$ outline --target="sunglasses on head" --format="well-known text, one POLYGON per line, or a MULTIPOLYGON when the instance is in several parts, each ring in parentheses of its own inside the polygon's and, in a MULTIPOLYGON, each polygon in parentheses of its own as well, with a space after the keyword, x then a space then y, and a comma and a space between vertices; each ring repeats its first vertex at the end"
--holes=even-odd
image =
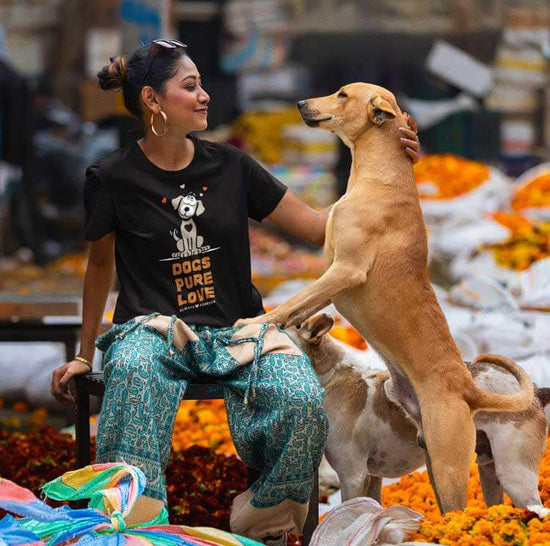
POLYGON ((145 60, 141 74, 138 80, 139 85, 142 85, 150 70, 152 62, 159 50, 163 49, 170 50, 180 48, 187 49, 187 45, 177 40, 171 40, 159 39, 157 40, 153 40, 150 45, 148 54, 145 60))

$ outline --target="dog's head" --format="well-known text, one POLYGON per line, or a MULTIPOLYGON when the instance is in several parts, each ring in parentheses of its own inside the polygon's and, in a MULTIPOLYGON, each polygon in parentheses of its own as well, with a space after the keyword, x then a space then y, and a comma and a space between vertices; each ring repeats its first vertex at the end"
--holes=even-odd
POLYGON ((321 342, 322 338, 331 330, 334 325, 334 318, 326 313, 319 313, 307 319, 296 332, 303 345, 314 346, 318 346, 321 342))
POLYGON ((183 196, 179 196, 171 200, 173 208, 178 211, 178 213, 182 219, 187 220, 191 219, 192 217, 201 215, 205 210, 201 200, 198 200, 193 192, 183 196))
POLYGON ((320 366, 324 364, 323 359, 321 354, 322 350, 320 346, 324 336, 331 330, 334 324, 334 319, 329 314, 321 313, 311 317, 302 323, 300 327, 291 327, 286 329, 286 331, 295 343, 310 357, 312 364, 316 369, 320 366))
POLYGON ((393 94, 384 88, 372 84, 362 83, 354 83, 342 87, 333 94, 323 97, 309 99, 298 102, 300 113, 306 124, 311 127, 318 127, 335 133, 349 146, 354 142, 371 127, 380 127, 387 121, 395 119, 397 115, 401 113, 393 94))

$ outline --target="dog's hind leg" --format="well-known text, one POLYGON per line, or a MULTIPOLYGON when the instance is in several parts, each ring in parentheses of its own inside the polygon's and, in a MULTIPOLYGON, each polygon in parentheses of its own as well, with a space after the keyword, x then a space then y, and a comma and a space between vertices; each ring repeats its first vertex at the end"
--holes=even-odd
POLYGON ((343 502, 356 497, 368 496, 368 492, 371 478, 364 460, 360 453, 350 453, 350 456, 333 460, 327 455, 327 459, 337 473, 340 481, 341 491, 341 497, 343 502))
POLYGON ((469 476, 469 471, 475 446, 475 429, 468 404, 460 399, 454 399, 448 400, 448 396, 440 396, 432 390, 428 395, 420 399, 423 431, 427 449, 426 454, 426 460, 431 483, 434 489, 441 513, 465 508, 467 500, 467 488, 469 476))
POLYGON ((487 434, 484 429, 478 426, 476 429, 476 452, 477 456, 476 461, 478 468, 481 488, 486 505, 490 506, 498 504, 503 504, 504 500, 504 492, 501 484, 497 476, 493 455, 487 434))
POLYGON ((483 464, 478 464, 480 483, 485 502, 488 507, 499 504, 503 504, 504 500, 504 492, 501 484, 497 476, 494 460, 483 464))
POLYGON ((538 442, 533 438, 529 438, 524 431, 518 429, 513 423, 505 424, 498 425, 498 432, 496 425, 488 431, 488 435, 494 457, 496 474, 505 492, 511 499, 516 507, 541 506, 541 501, 538 490, 538 474, 540 463, 544 450, 544 442, 538 442))
POLYGON ((381 504, 382 500, 382 484, 383 478, 378 476, 372 476, 371 474, 366 496, 371 498, 375 500, 381 504))
POLYGON ((341 495, 342 503, 350 499, 358 497, 370 496, 368 493, 372 477, 366 472, 350 472, 348 470, 345 477, 340 473, 341 489, 341 495))

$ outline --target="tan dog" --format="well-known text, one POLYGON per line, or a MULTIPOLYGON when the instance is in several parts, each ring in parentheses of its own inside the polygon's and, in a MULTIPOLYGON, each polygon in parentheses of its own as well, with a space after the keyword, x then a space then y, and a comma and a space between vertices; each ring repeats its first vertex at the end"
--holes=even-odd
POLYGON ((306 124, 334 132, 351 148, 353 160, 346 193, 333 207, 328 221, 325 242, 326 272, 307 288, 266 315, 239 321, 237 325, 269 321, 284 326, 298 325, 331 301, 387 363, 401 404, 422 430, 419 441, 427 447, 427 462, 431 480, 442 512, 464 508, 466 504, 469 467, 476 436, 472 415, 479 410, 520 411, 529 407, 533 397, 532 386, 514 395, 487 393, 477 387, 462 360, 430 283, 427 271, 427 238, 411 163, 400 147, 397 127, 407 125, 393 95, 383 88, 363 83, 346 85, 332 95, 300 102, 299 107, 306 124))
MULTIPOLYGON (((286 331, 308 355, 326 393, 325 407, 329 418, 330 428, 325 453, 328 460, 338 474, 343 501, 360 496, 369 496, 381 502, 382 478, 394 478, 410 473, 425 464, 424 452, 416 441, 417 429, 394 396, 392 381, 387 372, 368 368, 348 346, 327 335, 334 322, 331 316, 319 314, 307 320, 300 329, 291 328, 286 331)), ((509 495, 516 507, 526 507, 542 515, 550 512, 543 508, 538 491, 538 476, 541 459, 545 453, 547 428, 546 417, 540 399, 535 397, 527 411, 504 413, 478 412, 474 418, 477 434, 476 452, 483 494, 487 505, 503 503, 503 492, 509 495)), ((518 384, 530 382, 526 372, 509 360, 505 368, 489 354, 487 361, 482 354, 468 367, 477 386, 492 392, 506 394, 517 392, 518 384)), ((541 398, 546 398, 548 389, 537 389, 541 398)))

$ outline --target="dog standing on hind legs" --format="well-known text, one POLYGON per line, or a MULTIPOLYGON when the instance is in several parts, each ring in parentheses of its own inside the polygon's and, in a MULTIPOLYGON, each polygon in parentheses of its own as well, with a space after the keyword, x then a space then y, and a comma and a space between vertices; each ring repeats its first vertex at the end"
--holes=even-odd
POLYGON ((469 468, 476 441, 473 414, 478 411, 520 411, 529 407, 533 398, 532 388, 511 396, 485 392, 476 386, 461 357, 430 283, 427 271, 427 236, 411 165, 399 146, 398 127, 407 124, 393 94, 381 87, 364 83, 355 83, 343 87, 333 95, 298 102, 302 117, 307 125, 335 132, 352 151, 352 164, 346 192, 333 207, 327 223, 325 242, 326 271, 321 277, 301 292, 266 315, 237 321, 236 326, 254 323, 271 322, 286 327, 299 324, 331 302, 383 358, 388 366, 399 402, 421 430, 418 441, 425 448, 428 471, 442 513, 466 507, 469 468))

